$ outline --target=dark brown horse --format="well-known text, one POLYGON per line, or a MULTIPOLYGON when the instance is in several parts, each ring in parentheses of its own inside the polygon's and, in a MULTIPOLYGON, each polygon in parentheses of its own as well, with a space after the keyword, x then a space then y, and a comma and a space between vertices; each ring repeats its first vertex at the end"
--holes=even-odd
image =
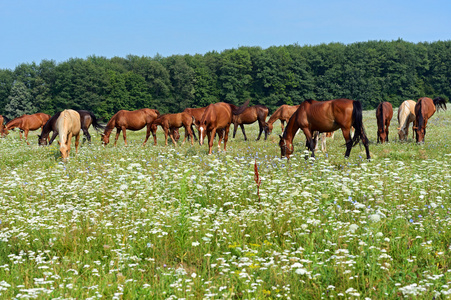
POLYGON ((109 137, 113 129, 116 128, 117 130, 114 145, 115 147, 121 131, 122 129, 125 146, 127 146, 126 133, 126 129, 134 131, 140 130, 146 126, 147 126, 147 129, 145 141, 143 142, 143 146, 145 145, 150 135, 150 128, 152 123, 160 114, 158 110, 146 108, 133 111, 121 110, 116 113, 110 120, 107 124, 104 132, 102 135, 102 143, 105 145, 109 143, 109 137))
POLYGON ((248 99, 240 108, 232 104, 221 102, 209 105, 202 116, 199 127, 199 142, 202 146, 205 135, 208 137, 209 147, 209 154, 212 154, 213 141, 217 131, 224 130, 224 133, 219 134, 218 148, 220 148, 220 144, 223 137, 224 139, 224 151, 226 151, 226 146, 228 139, 228 134, 232 120, 232 116, 241 114, 245 110, 249 103, 248 99))
MULTIPOLYGON (((85 110, 76 110, 80 116, 81 128, 89 143, 91 140, 91 136, 88 129, 92 124, 96 131, 104 130, 106 128, 99 124, 96 117, 92 112, 85 110)), ((53 131, 53 134, 49 141, 49 145, 51 145, 58 134, 57 125, 56 127, 56 122, 61 113, 62 112, 58 112, 50 118, 44 126, 40 136, 38 134, 38 144, 42 146, 47 145, 47 141, 49 137, 51 131, 53 131)))
POLYGON ((334 100, 324 101, 306 100, 302 103, 290 119, 280 140, 279 145, 281 149, 281 157, 288 157, 294 152, 293 142, 294 136, 300 128, 306 136, 306 145, 312 152, 312 157, 314 157, 314 143, 312 136, 314 131, 325 132, 332 132, 341 129, 345 140, 347 149, 344 157, 349 157, 352 147, 357 145, 361 139, 366 149, 367 160, 371 158, 370 157, 368 142, 363 125, 362 109, 361 102, 348 99, 336 99, 334 100), (350 132, 352 125, 355 129, 354 136, 351 138, 350 132))
POLYGON ((378 106, 376 110, 376 117, 378 129, 377 132, 377 143, 382 143, 390 141, 388 140, 390 122, 393 116, 393 108, 391 103, 387 102, 383 102, 378 105, 378 106))
POLYGON ((7 127, 4 125, 10 121, 7 117, 0 115, 0 135, 3 134, 4 129, 7 127))
POLYGON ((446 110, 446 100, 440 97, 433 99, 427 97, 423 97, 418 100, 415 106, 415 115, 416 117, 413 129, 415 130, 416 136, 416 143, 424 143, 424 139, 426 132, 426 128, 429 117, 430 119, 434 115, 435 111, 441 109, 446 110))
POLYGON ((174 129, 177 129, 181 127, 185 127, 185 137, 182 143, 183 145, 189 135, 192 145, 194 144, 192 130, 191 132, 191 127, 193 123, 194 119, 189 113, 183 112, 182 113, 170 114, 164 114, 155 119, 151 125, 151 129, 154 140, 154 145, 157 145, 157 140, 156 136, 157 126, 161 126, 164 131, 165 137, 165 144, 167 147, 168 133, 175 146, 177 145, 176 141, 174 137, 174 129))
POLYGON ((289 121, 289 120, 296 110, 298 109, 299 105, 292 106, 288 105, 281 105, 270 117, 268 121, 265 126, 265 132, 271 133, 273 129, 273 123, 277 121, 278 119, 279 121, 280 119, 282 132, 284 131, 284 123, 289 121))
POLYGON ((30 115, 24 115, 20 117, 14 119, 8 122, 3 130, 2 137, 6 137, 9 133, 9 130, 16 128, 20 128, 20 139, 22 139, 22 132, 24 132, 24 136, 27 143, 29 146, 29 143, 27 139, 29 131, 33 131, 43 127, 48 120, 49 120, 51 116, 47 114, 43 113, 37 113, 30 115))
POLYGON ((194 125, 198 130, 200 122, 202 116, 206 109, 206 107, 202 107, 200 108, 186 108, 183 112, 190 114, 195 120, 191 126, 191 130, 196 141, 198 140, 195 133, 193 126, 194 125))
POLYGON ((258 121, 259 129, 259 134, 256 140, 259 140, 264 129, 265 131, 265 141, 267 138, 268 132, 266 124, 266 119, 270 110, 266 106, 262 105, 253 105, 255 106, 247 107, 244 112, 238 115, 234 115, 232 118, 232 122, 234 125, 233 138, 235 138, 236 132, 239 124, 241 129, 244 136, 244 140, 248 140, 244 129, 244 124, 251 124, 258 121))

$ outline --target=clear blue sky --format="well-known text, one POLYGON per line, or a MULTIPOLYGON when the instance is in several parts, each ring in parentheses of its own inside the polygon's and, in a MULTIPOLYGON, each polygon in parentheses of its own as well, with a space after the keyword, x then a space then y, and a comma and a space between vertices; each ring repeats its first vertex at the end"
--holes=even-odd
POLYGON ((378 0, 374 1, 362 0, 335 1, 331 0, 300 1, 292 0, 255 1, 237 0, 163 0, 159 1, 145 0, 134 1, 100 0, 0 0, 0 69, 13 69, 21 63, 39 62, 44 59, 54 60, 58 63, 73 58, 85 58, 92 55, 110 58, 115 56, 124 57, 129 54, 154 57, 157 53, 165 57, 177 54, 204 54, 210 51, 221 51, 242 46, 259 46, 263 48, 297 43, 301 45, 317 45, 322 43, 339 42, 346 44, 371 40, 395 40, 399 38, 411 42, 431 42, 451 39, 451 0, 378 0))

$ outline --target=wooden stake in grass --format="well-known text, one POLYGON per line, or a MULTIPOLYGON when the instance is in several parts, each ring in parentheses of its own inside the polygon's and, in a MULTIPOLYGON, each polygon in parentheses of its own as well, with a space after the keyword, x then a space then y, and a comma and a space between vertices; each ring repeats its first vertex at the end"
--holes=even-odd
POLYGON ((260 201, 259 188, 261 183, 261 179, 259 177, 258 167, 256 162, 256 158, 255 160, 254 167, 254 181, 256 182, 257 188, 257 195, 260 203, 260 201))

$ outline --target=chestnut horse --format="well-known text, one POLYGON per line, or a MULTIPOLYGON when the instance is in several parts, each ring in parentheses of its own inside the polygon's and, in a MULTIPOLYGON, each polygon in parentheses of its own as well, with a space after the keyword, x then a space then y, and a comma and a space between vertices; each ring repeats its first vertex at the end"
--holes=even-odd
POLYGON ((24 136, 26 141, 28 145, 30 144, 27 139, 29 131, 33 131, 43 127, 48 120, 49 120, 51 116, 47 114, 43 113, 37 113, 30 115, 24 115, 20 117, 14 119, 8 122, 3 130, 2 137, 6 137, 9 133, 9 130, 16 128, 20 128, 20 139, 22 139, 22 132, 24 132, 24 136))
POLYGON ((314 157, 314 142, 312 137, 313 131, 326 132, 332 132, 341 129, 345 140, 347 149, 345 154, 345 158, 349 157, 352 147, 357 145, 361 139, 366 149, 367 160, 371 158, 370 157, 368 142, 363 125, 362 109, 361 102, 348 99, 336 99, 334 100, 324 101, 306 100, 302 103, 290 119, 280 139, 279 145, 281 150, 281 156, 289 158, 294 151, 293 142, 294 137, 299 129, 303 131, 306 137, 306 147, 312 151, 312 157, 314 157), (352 139, 350 133, 352 125, 356 130, 352 139))
POLYGON ((191 145, 195 144, 193 143, 193 135, 191 129, 194 119, 190 114, 186 112, 171 114, 164 114, 155 119, 151 125, 151 129, 154 140, 154 145, 157 145, 157 140, 156 136, 157 126, 161 126, 164 131, 165 137, 165 145, 168 145, 167 140, 168 142, 168 133, 175 146, 178 146, 174 137, 174 129, 177 129, 181 127, 185 127, 185 137, 182 143, 182 146, 186 140, 187 136, 189 136, 191 140, 191 145))
MULTIPOLYGON (((405 100, 400 106, 398 110, 398 121, 399 127, 397 128, 398 130, 399 141, 407 140, 409 126, 410 124, 415 122, 415 108, 416 102, 412 100, 405 100)), ((414 130, 412 130, 413 135, 414 134, 414 130)))
POLYGON ((199 108, 187 108, 182 112, 185 112, 191 115, 195 119, 192 125, 191 126, 191 130, 193 134, 195 140, 197 141, 198 139, 196 135, 194 130, 193 125, 198 129, 199 128, 200 120, 202 116, 206 109, 206 107, 203 107, 199 108))
POLYGON ((259 128, 259 132, 258 136, 256 140, 259 140, 264 129, 265 130, 265 135, 265 140, 267 140, 268 130, 265 129, 267 128, 266 123, 266 119, 270 110, 266 106, 262 105, 253 105, 255 106, 247 107, 244 112, 238 115, 234 115, 232 118, 232 122, 234 125, 233 138, 235 138, 236 132, 239 124, 241 128, 245 142, 247 138, 244 128, 244 124, 251 124, 258 121, 259 128))
POLYGON ((446 100, 440 97, 433 99, 427 97, 423 97, 418 100, 415 106, 415 117, 416 115, 415 123, 413 128, 416 134, 416 143, 424 143, 424 139, 426 132, 426 126, 429 118, 433 116, 436 110, 440 110, 441 109, 446 110, 446 100))
POLYGON ((383 102, 378 105, 378 106, 376 110, 376 117, 378 129, 377 132, 377 143, 382 143, 390 141, 388 140, 390 122, 393 116, 393 108, 391 103, 387 102, 383 102))
POLYGON ((59 116, 56 121, 56 129, 59 134, 60 140, 59 142, 61 155, 64 162, 69 156, 71 140, 74 135, 76 139, 75 142, 76 153, 78 150, 81 125, 79 113, 73 110, 69 109, 61 112, 59 116))
MULTIPOLYGON (((91 143, 91 137, 88 130, 92 124, 96 131, 105 130, 105 127, 99 124, 96 117, 92 112, 84 110, 76 110, 80 116, 81 128, 86 139, 91 143)), ((51 145, 58 134, 57 128, 56 126, 56 122, 61 113, 62 112, 58 112, 50 118, 44 126, 40 136, 38 134, 38 143, 40 146, 47 145, 47 141, 49 137, 50 132, 53 131, 53 134, 49 141, 49 145, 51 145)))
POLYGON ((281 105, 270 117, 270 118, 267 123, 266 121, 265 128, 265 132, 271 133, 273 129, 273 123, 277 121, 278 119, 279 121, 280 119, 282 132, 284 131, 284 123, 289 121, 289 120, 296 110, 298 109, 299 105, 292 106, 288 105, 281 105))
POLYGON ((145 145, 150 135, 150 127, 153 121, 160 115, 159 111, 155 109, 145 108, 133 111, 121 110, 116 113, 110 120, 107 124, 104 132, 102 135, 102 141, 103 145, 107 145, 109 142, 109 137, 113 129, 117 129, 114 145, 115 147, 121 131, 122 129, 125 146, 127 146, 126 133, 126 129, 134 131, 138 131, 147 126, 147 129, 145 141, 143 142, 143 146, 145 145))
POLYGON ((208 137, 209 149, 209 153, 207 154, 212 154, 213 141, 217 131, 218 133, 218 149, 219 151, 222 138, 224 138, 224 151, 226 151, 226 146, 228 139, 228 134, 232 120, 232 116, 241 114, 245 110, 249 103, 248 99, 242 106, 238 107, 232 104, 221 102, 209 105, 202 116, 199 127, 199 141, 200 145, 203 145, 203 141, 206 135, 208 137), (220 133, 221 130, 224 130, 224 133, 220 133))

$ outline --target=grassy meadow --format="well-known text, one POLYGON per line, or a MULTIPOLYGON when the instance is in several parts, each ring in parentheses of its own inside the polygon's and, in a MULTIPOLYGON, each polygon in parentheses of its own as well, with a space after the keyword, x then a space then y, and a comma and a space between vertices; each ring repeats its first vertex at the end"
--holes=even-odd
POLYGON ((305 139, 302 133, 294 138, 295 152, 290 160, 281 159, 279 145, 280 123, 276 121, 273 134, 266 140, 255 141, 258 131, 257 124, 245 127, 250 141, 245 142, 239 128, 235 139, 230 137, 227 152, 218 152, 215 145, 213 155, 207 155, 207 145, 164 146, 162 130, 158 129, 158 147, 151 140, 142 148, 145 131, 127 132, 129 144, 126 148, 121 135, 117 147, 100 145, 100 135, 91 129, 93 144, 82 144, 76 156, 73 148, 68 163, 61 163, 56 142, 50 147, 37 147, 37 131, 29 134, 30 146, 20 139, 17 131, 0 141, 0 298, 65 299, 304 299, 336 298, 340 299, 448 298, 451 292, 451 110, 435 114, 429 122, 424 145, 417 145, 410 134, 407 143, 398 143, 396 112, 392 121, 388 144, 376 144, 375 111, 364 112, 364 122, 370 142, 371 161, 366 161, 363 147, 354 147, 348 160, 344 158, 344 141, 340 131, 327 141, 327 155, 318 151, 316 160, 304 160, 305 139), (260 181, 259 191, 254 179, 256 162, 260 181))

